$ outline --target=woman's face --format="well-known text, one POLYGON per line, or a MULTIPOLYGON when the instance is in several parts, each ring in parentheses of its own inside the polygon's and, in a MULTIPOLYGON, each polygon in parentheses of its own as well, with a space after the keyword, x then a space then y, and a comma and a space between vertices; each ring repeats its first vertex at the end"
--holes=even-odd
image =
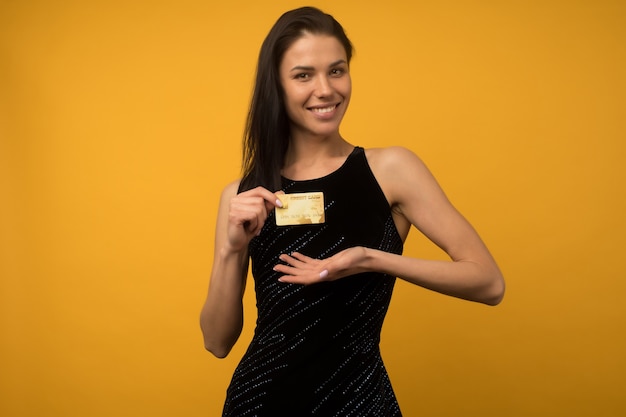
POLYGON ((291 123, 291 137, 308 136, 326 137, 338 134, 340 124, 349 103, 351 92, 351 82, 345 49, 335 37, 324 35, 315 35, 307 33, 289 47, 283 57, 279 70, 281 82, 284 90, 286 111, 291 123))

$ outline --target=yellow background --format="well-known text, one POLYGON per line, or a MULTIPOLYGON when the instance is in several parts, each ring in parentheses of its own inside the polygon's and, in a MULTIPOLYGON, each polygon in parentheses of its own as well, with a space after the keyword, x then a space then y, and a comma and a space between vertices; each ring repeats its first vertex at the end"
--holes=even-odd
MULTIPOLYGON (((221 361, 204 352, 197 317, 206 292, 212 256, 214 222, 220 188, 239 174, 240 142, 260 42, 282 11, 304 4, 296 1, 70 1, 0 0, 0 415, 9 417, 218 416, 232 371, 251 336, 254 320, 253 290, 246 293, 246 328, 230 357, 221 361)), ((448 298, 399 282, 383 332, 382 352, 405 416, 622 416, 626 414, 625 247, 626 9, 624 1, 387 1, 318 1, 314 4, 340 19, 357 48, 352 67, 354 92, 342 132, 352 143, 367 147, 397 144, 411 148, 425 160, 455 204, 477 228, 499 262, 507 280, 508 292, 502 305, 492 308, 448 298)), ((404 253, 411 256, 442 257, 440 251, 413 232, 404 253)))

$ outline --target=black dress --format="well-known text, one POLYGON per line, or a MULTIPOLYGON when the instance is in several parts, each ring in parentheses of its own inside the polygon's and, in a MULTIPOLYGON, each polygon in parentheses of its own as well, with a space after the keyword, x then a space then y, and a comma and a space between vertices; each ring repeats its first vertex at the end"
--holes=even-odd
POLYGON ((248 349, 234 373, 227 395, 223 416, 294 417, 316 416, 327 417, 373 417, 402 416, 379 351, 380 332, 392 294, 396 277, 378 273, 363 273, 338 280, 305 286, 278 282, 280 275, 271 268, 279 262, 278 255, 296 251, 313 258, 323 259, 349 247, 362 246, 399 254, 404 246, 393 221, 389 205, 367 162, 363 148, 356 147, 339 169, 322 178, 304 181, 283 180, 283 190, 287 193, 323 191, 326 221, 322 224, 286 226, 276 226, 273 212, 268 218, 260 235, 251 241, 249 247, 257 301, 258 317, 254 336, 248 349))

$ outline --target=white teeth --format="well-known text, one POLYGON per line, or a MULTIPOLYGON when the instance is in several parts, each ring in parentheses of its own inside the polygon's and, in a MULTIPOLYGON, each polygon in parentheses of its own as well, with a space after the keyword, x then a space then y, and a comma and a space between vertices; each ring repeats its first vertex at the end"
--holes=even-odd
POLYGON ((335 106, 330 106, 332 107, 320 108, 315 108, 311 110, 318 113, 327 113, 332 111, 337 107, 335 106))

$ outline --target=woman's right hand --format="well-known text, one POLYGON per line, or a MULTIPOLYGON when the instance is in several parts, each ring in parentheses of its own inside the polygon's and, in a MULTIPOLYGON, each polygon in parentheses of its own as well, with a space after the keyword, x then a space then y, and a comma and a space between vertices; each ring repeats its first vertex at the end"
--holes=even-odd
POLYGON ((277 196, 279 193, 274 193, 260 186, 255 188, 241 193, 234 196, 230 199, 228 219, 227 242, 232 250, 237 251, 246 249, 248 244, 252 238, 258 235, 263 227, 270 211, 277 207, 283 206, 277 196))

